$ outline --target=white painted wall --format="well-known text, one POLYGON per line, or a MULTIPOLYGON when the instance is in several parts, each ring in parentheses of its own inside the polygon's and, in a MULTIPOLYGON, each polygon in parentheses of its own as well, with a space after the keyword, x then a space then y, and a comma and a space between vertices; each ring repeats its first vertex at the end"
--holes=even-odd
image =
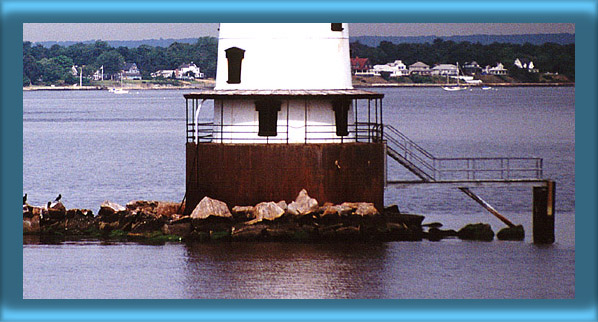
POLYGON ((220 25, 216 82, 215 90, 236 89, 352 89, 350 61, 348 24, 343 23, 343 31, 331 31, 331 23, 254 23, 242 24, 224 23, 220 25), (241 84, 228 84, 228 65, 225 50, 234 46, 245 50, 241 71, 241 84))
MULTIPOLYGON (((278 135, 274 137, 269 137, 269 143, 286 143, 288 123, 288 143, 304 143, 306 136, 306 123, 308 131, 313 132, 317 131, 323 133, 308 133, 309 143, 337 143, 342 141, 336 134, 335 116, 331 101, 319 99, 314 100, 296 99, 282 101, 281 109, 278 113, 278 135)), ((267 138, 258 136, 258 113, 255 109, 254 100, 216 100, 214 106, 214 142, 221 142, 221 131, 223 143, 265 143, 267 138), (236 126, 228 126, 232 124, 236 126)), ((350 125, 354 123, 354 111, 352 105, 348 112, 349 132, 353 129, 350 125)), ((354 134, 350 132, 349 136, 343 137, 343 142, 355 142, 354 134)))

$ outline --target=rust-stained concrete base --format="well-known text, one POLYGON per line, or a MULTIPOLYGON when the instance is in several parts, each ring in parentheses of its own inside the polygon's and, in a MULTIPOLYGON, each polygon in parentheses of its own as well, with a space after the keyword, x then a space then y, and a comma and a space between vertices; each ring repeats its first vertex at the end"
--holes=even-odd
POLYGON ((198 145, 194 143, 187 143, 186 150, 186 197, 187 203, 186 212, 191 212, 205 195, 225 202, 230 206, 255 205, 264 201, 276 201, 283 200, 290 202, 296 198, 301 189, 307 189, 310 196, 317 199, 320 204, 327 202, 338 204, 345 202, 373 202, 378 210, 383 210, 384 194, 385 150, 384 143, 303 144, 235 144, 203 143, 198 145))

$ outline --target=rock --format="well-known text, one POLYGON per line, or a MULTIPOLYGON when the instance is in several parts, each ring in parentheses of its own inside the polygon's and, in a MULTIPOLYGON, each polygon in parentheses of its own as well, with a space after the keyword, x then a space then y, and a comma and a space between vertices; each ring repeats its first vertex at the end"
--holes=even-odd
POLYGON ((310 197, 305 189, 302 189, 297 197, 295 201, 291 202, 288 206, 287 211, 291 214, 296 216, 300 216, 318 212, 319 208, 318 201, 315 199, 310 197))
POLYGON ((126 210, 128 209, 116 203, 114 203, 109 201, 105 201, 100 205, 100 209, 98 213, 98 218, 99 216, 102 220, 100 221, 111 222, 116 221, 120 218, 119 217, 116 213, 128 211, 126 210))
POLYGON ((93 213, 91 210, 87 209, 68 209, 66 213, 66 218, 69 219, 77 218, 84 219, 93 219, 94 217, 93 213))
POLYGON ((326 208, 322 214, 322 218, 323 217, 330 215, 342 216, 346 216, 350 215, 353 211, 353 208, 343 204, 341 205, 332 205, 326 208))
POLYGON ((132 212, 139 212, 150 213, 155 214, 159 216, 164 216, 170 218, 176 214, 181 214, 184 210, 184 206, 177 202, 159 201, 152 201, 139 200, 135 201, 132 201, 126 204, 127 209, 132 212))
POLYGON ((276 204, 282 209, 286 212, 288 208, 288 203, 287 205, 286 201, 282 200, 277 203, 276 204))
POLYGON ((524 227, 521 225, 516 225, 518 226, 511 227, 507 227, 500 230, 497 234, 497 238, 500 240, 523 241, 525 237, 524 227))
POLYGON ((374 216, 379 215, 379 211, 375 208, 373 203, 359 203, 357 208, 355 211, 355 215, 361 216, 363 217, 374 216))
POLYGON ((458 236, 460 239, 469 240, 492 241, 494 237, 494 233, 491 228, 489 224, 479 223, 475 224, 469 224, 465 226, 458 231, 458 236))
POLYGON ((262 224, 256 225, 245 225, 238 227, 233 228, 231 234, 231 238, 236 241, 252 241, 264 239, 266 235, 266 230, 269 226, 262 224))
POLYGON ((133 220, 130 224, 130 228, 126 225, 124 219, 119 226, 119 229, 125 231, 129 231, 134 234, 141 234, 154 232, 161 231, 164 224, 166 220, 165 217, 154 214, 142 212, 140 212, 132 216, 133 220))
POLYGON ((250 220, 255 219, 254 211, 254 207, 252 206, 236 206, 234 207, 233 207, 231 212, 233 217, 237 222, 241 222, 250 220))
POLYGON ((407 226, 412 226, 421 227, 423 221, 425 217, 421 215, 401 213, 392 213, 384 212, 384 216, 387 222, 395 223, 400 224, 404 224, 407 226))
POLYGON ((443 224, 438 222, 434 222, 432 223, 423 224, 420 226, 424 227, 435 228, 439 228, 443 227, 443 224))
POLYGON ((185 238, 186 237, 191 233, 192 229, 192 227, 191 222, 184 222, 182 223, 178 223, 164 224, 161 230, 163 234, 168 235, 174 235, 185 238))
POLYGON ((216 217, 227 219, 233 219, 233 217, 227 206, 224 202, 210 198, 206 196, 201 200, 191 214, 190 218, 194 220, 201 219, 206 219, 211 216, 216 217))
POLYGON ((423 237, 423 231, 417 226, 408 226, 404 223, 398 224, 400 223, 387 223, 386 225, 388 232, 387 241, 421 241, 423 237))
POLYGON ((38 215, 31 215, 33 216, 28 216, 23 218, 23 234, 39 234, 41 230, 40 229, 40 216, 38 215))
POLYGON ((128 211, 133 212, 139 212, 141 211, 149 213, 155 213, 155 209, 156 209, 158 205, 157 201, 136 200, 128 202, 125 206, 128 211))
POLYGON ((60 202, 55 202, 57 203, 52 203, 48 209, 47 208, 48 214, 48 218, 52 219, 53 220, 62 220, 66 217, 66 213, 67 211, 65 206, 60 202))
POLYGON ((352 212, 356 210, 359 206, 359 203, 353 202, 345 202, 341 204, 341 206, 351 208, 351 210, 352 212))
POLYGON ((456 236, 459 234, 454 230, 441 230, 436 227, 433 227, 428 230, 427 235, 426 235, 428 240, 433 241, 439 241, 445 238, 450 237, 456 236))
POLYGON ((401 213, 397 205, 394 204, 390 206, 385 208, 383 212, 386 213, 394 213, 399 214, 401 213))
POLYGON ((159 201, 158 204, 156 211, 158 215, 163 216, 171 217, 176 214, 180 214, 184 213, 185 207, 185 203, 181 204, 180 202, 173 202, 159 201))
POLYGON ((254 211, 254 216, 256 221, 268 220, 272 221, 283 216, 286 212, 274 202, 262 202, 255 206, 254 211))

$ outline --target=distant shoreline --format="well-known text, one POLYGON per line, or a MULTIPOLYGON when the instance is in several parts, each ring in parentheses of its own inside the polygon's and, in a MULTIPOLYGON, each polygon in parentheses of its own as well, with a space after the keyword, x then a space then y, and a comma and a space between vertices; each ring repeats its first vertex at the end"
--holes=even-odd
MULTIPOLYGON (((417 83, 374 83, 370 84, 352 84, 356 88, 416 88, 439 87, 447 86, 445 84, 417 83)), ((476 85, 463 85, 472 88, 480 88, 485 86, 492 87, 574 87, 576 83, 486 83, 488 84, 476 85)), ((107 90, 113 87, 99 86, 29 86, 23 87, 23 91, 62 91, 95 90, 107 90)), ((213 89, 213 86, 199 85, 163 86, 159 86, 138 86, 122 87, 126 90, 174 90, 187 89, 192 90, 213 89)))

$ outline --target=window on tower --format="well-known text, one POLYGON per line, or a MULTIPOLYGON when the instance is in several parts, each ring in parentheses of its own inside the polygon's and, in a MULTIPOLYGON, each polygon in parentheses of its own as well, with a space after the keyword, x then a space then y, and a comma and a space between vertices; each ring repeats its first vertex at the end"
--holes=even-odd
POLYGON ((256 108, 258 112, 258 136, 277 136, 277 123, 278 113, 281 109, 281 101, 266 99, 268 100, 260 100, 255 102, 256 108))
POLYGON ((331 23, 331 30, 334 31, 343 31, 342 23, 331 23))
POLYGON ((241 65, 244 55, 245 50, 235 47, 233 47, 225 50, 228 63, 228 79, 227 83, 232 84, 239 84, 241 81, 241 65))
POLYGON ((351 104, 350 100, 337 100, 333 102, 333 109, 335 113, 336 135, 339 136, 346 136, 349 134, 348 129, 348 112, 351 104))

